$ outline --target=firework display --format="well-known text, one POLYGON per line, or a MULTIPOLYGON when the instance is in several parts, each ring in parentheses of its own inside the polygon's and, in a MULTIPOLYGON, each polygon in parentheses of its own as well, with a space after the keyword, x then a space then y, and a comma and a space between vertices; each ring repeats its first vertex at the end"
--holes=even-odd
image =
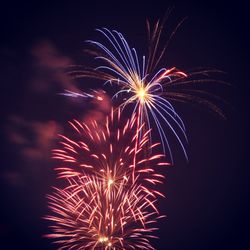
MULTIPOLYGON (((48 196, 49 204, 52 214, 45 217, 51 224, 50 228, 52 232, 46 235, 59 245, 61 249, 156 249, 149 240, 157 237, 154 232, 158 229, 155 225, 158 219, 162 218, 157 208, 157 200, 159 196, 166 197, 158 189, 158 184, 164 183, 164 166, 168 166, 174 162, 167 134, 168 130, 173 134, 181 147, 186 159, 188 159, 186 150, 187 140, 184 123, 169 101, 194 101, 205 105, 221 115, 220 109, 205 97, 217 97, 209 93, 189 87, 212 79, 196 79, 196 77, 213 71, 199 71, 187 73, 174 67, 156 69, 165 53, 166 47, 158 49, 164 22, 158 21, 152 29, 148 23, 149 45, 148 54, 140 59, 135 48, 131 48, 121 32, 104 28, 96 30, 104 37, 104 43, 92 40, 86 41, 96 49, 90 51, 101 65, 91 69, 84 69, 78 68, 70 72, 72 77, 99 79, 105 84, 109 83, 117 89, 111 99, 116 101, 110 113, 103 122, 93 119, 87 122, 76 120, 68 121, 72 131, 66 135, 59 135, 60 139, 59 145, 52 153, 54 159, 58 161, 56 170, 63 187, 54 188, 54 193, 48 196), (124 109, 131 106, 132 111, 126 120, 124 109), (158 139, 153 138, 153 130, 158 135, 158 139), (202 97, 197 96, 202 93, 202 97)), ((94 99, 99 101, 103 100, 96 90, 91 93, 83 92, 79 93, 67 90, 62 95, 74 98, 94 99)))

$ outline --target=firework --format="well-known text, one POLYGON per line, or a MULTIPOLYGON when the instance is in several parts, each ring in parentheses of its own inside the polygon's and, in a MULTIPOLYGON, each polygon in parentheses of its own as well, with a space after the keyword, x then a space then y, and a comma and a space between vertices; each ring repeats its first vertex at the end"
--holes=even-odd
POLYGON ((54 242, 60 244, 60 249, 154 249, 149 240, 151 238, 156 238, 153 233, 158 229, 154 225, 157 220, 163 216, 159 216, 155 204, 156 200, 149 195, 145 195, 140 186, 135 184, 127 188, 124 184, 125 180, 119 183, 116 189, 106 185, 106 183, 95 177, 81 176, 66 179, 68 182, 67 188, 62 189, 55 188, 54 194, 48 196, 50 208, 54 214, 44 217, 54 224, 50 227, 54 232, 45 236, 54 239, 54 242))
POLYGON ((145 192, 153 194, 161 194, 155 190, 154 185, 162 182, 164 175, 160 173, 162 167, 171 164, 164 160, 164 155, 154 153, 159 146, 159 142, 149 146, 149 131, 143 132, 143 124, 137 131, 136 118, 135 116, 122 123, 119 110, 114 113, 112 109, 111 115, 107 116, 104 124, 97 124, 96 120, 87 124, 74 120, 68 124, 73 128, 70 138, 60 134, 61 139, 59 148, 53 150, 53 158, 60 160, 62 166, 56 168, 61 178, 66 178, 79 175, 94 175, 104 182, 108 185, 119 186, 121 182, 128 186, 132 184, 136 181, 141 184, 145 192), (137 137, 142 132, 142 138, 136 148, 137 137), (151 188, 146 187, 151 186, 151 188))
MULTIPOLYGON (((87 71, 71 72, 75 75, 92 77, 101 79, 107 82, 119 84, 118 85, 122 88, 114 94, 113 98, 123 97, 123 102, 119 105, 123 109, 130 104, 134 103, 134 108, 132 113, 138 117, 140 127, 142 123, 146 123, 147 128, 151 128, 151 120, 156 125, 163 145, 163 149, 167 148, 172 159, 170 147, 162 123, 163 122, 171 129, 179 142, 183 150, 186 157, 187 157, 184 141, 187 141, 183 122, 169 101, 162 97, 163 91, 162 83, 168 81, 170 84, 174 78, 185 78, 187 75, 183 72, 173 67, 169 69, 163 68, 152 74, 155 66, 151 61, 155 59, 156 53, 155 48, 153 54, 151 53, 147 60, 145 56, 143 56, 141 62, 139 59, 136 50, 129 47, 128 43, 121 33, 115 30, 111 31, 105 28, 98 30, 107 40, 111 48, 97 41, 87 41, 91 44, 97 46, 98 50, 96 58, 101 60, 106 64, 99 67, 94 71, 87 71), (177 129, 181 132, 182 136, 178 134, 177 129)), ((157 36, 152 38, 152 43, 158 39, 157 36)), ((156 30, 153 35, 156 36, 156 35, 158 31, 156 30)), ((156 42, 155 47, 158 46, 158 42, 156 42)))
MULTIPOLYGON (((90 44, 97 48, 90 52, 103 64, 95 69, 78 69, 70 72, 73 76, 94 78, 118 87, 113 96, 118 102, 117 106, 106 119, 103 123, 95 121, 82 122, 77 120, 69 121, 70 126, 73 130, 69 136, 60 135, 60 147, 53 150, 53 158, 60 161, 60 166, 56 168, 59 178, 66 183, 65 189, 56 188, 53 194, 48 196, 50 208, 54 214, 44 217, 53 224, 51 228, 53 232, 47 235, 63 247, 59 249, 154 249, 150 242, 150 238, 154 238, 155 224, 161 217, 156 207, 157 198, 164 195, 157 190, 157 184, 163 182, 164 176, 161 172, 162 166, 171 165, 164 160, 167 151, 173 163, 169 139, 165 134, 168 127, 179 143, 186 157, 187 138, 184 123, 169 101, 194 101, 205 105, 216 112, 222 115, 221 110, 207 98, 213 97, 218 100, 218 97, 207 92, 191 87, 200 83, 212 82, 211 78, 196 78, 215 71, 212 70, 202 70, 194 72, 186 73, 174 67, 157 68, 164 55, 167 45, 159 50, 159 45, 164 22, 158 22, 152 29, 148 23, 149 45, 148 55, 139 58, 135 49, 130 47, 123 35, 117 31, 104 28, 96 30, 104 37, 104 42, 89 40, 90 44), (121 112, 131 104, 132 112, 129 120, 121 119, 121 112), (152 138, 152 129, 155 125, 157 129, 161 143, 155 143, 152 138), (163 149, 164 153, 159 153, 159 144, 163 149)), ((85 92, 74 92, 67 90, 61 95, 77 98, 94 99, 102 102, 102 98, 96 90, 90 94, 85 92)), ((171 35, 169 42, 180 24, 179 24, 171 35)))
POLYGON ((172 33, 165 47, 159 49, 159 45, 164 24, 164 19, 162 22, 158 21, 153 28, 147 23, 149 38, 149 49, 147 57, 144 56, 140 59, 135 48, 131 48, 122 34, 115 30, 110 30, 106 28, 96 29, 104 37, 104 43, 91 40, 86 41, 97 48, 89 52, 103 64, 94 69, 82 69, 79 67, 69 73, 74 77, 79 78, 83 77, 94 78, 104 81, 104 84, 109 83, 117 85, 121 88, 112 97, 121 100, 120 107, 122 110, 130 104, 134 105, 132 113, 136 115, 138 119, 139 126, 144 123, 147 128, 151 128, 156 126, 162 145, 164 153, 168 152, 172 163, 173 159, 168 138, 166 134, 166 127, 170 129, 182 148, 182 149, 187 160, 188 158, 186 150, 187 144, 187 139, 185 126, 182 120, 175 110, 170 101, 193 102, 206 105, 210 109, 223 116, 221 111, 209 98, 222 99, 206 91, 196 89, 200 83, 209 83, 213 82, 220 83, 226 82, 208 79, 207 75, 219 71, 215 70, 200 70, 188 73, 183 72, 175 67, 157 69, 164 55, 169 42, 182 22, 180 22, 172 33))

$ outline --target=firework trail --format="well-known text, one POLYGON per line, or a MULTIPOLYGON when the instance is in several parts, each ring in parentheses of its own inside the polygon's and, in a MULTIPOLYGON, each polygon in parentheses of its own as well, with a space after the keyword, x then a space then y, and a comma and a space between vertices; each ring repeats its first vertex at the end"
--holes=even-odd
POLYGON ((183 72, 175 67, 157 69, 157 67, 162 60, 169 42, 182 22, 180 22, 170 36, 167 45, 159 49, 159 45, 165 20, 161 22, 159 20, 152 29, 148 22, 147 24, 149 39, 149 49, 147 57, 143 55, 141 61, 135 48, 131 48, 122 34, 115 30, 110 30, 106 28, 96 29, 104 37, 104 43, 98 41, 88 40, 87 42, 96 47, 89 52, 97 59, 102 62, 102 65, 94 69, 82 69, 79 66, 77 69, 70 71, 71 76, 77 78, 85 77, 98 79, 104 81, 104 83, 117 84, 120 88, 112 97, 121 100, 120 107, 122 110, 129 105, 133 103, 133 109, 132 114, 136 114, 139 126, 145 122, 145 128, 150 128, 156 126, 164 152, 168 151, 172 163, 173 159, 170 146, 165 130, 166 125, 170 129, 182 148, 182 149, 187 160, 188 158, 186 150, 187 140, 185 126, 182 120, 175 110, 170 101, 190 102, 194 102, 205 105, 210 109, 223 116, 221 110, 208 98, 222 99, 217 96, 205 91, 196 89, 199 84, 210 83, 216 82, 226 84, 224 81, 217 81, 207 78, 208 74, 220 72, 216 70, 200 70, 188 73, 183 72))
POLYGON ((158 238, 153 234, 157 229, 154 225, 159 218, 164 217, 159 215, 155 205, 156 200, 149 195, 145 195, 140 185, 135 184, 127 188, 124 180, 118 184, 117 189, 110 186, 98 178, 86 176, 67 178, 68 183, 67 187, 63 189, 56 188, 53 194, 48 196, 49 202, 49 206, 53 213, 53 215, 46 216, 45 219, 53 223, 51 227, 53 232, 45 236, 51 238, 56 242, 61 245, 60 249, 154 249, 149 240, 151 238, 158 238))
POLYGON ((98 91, 93 90, 93 93, 92 94, 85 92, 74 92, 69 90, 65 90, 65 92, 61 93, 58 94, 61 95, 74 98, 79 98, 90 99, 94 99, 99 101, 103 101, 103 97, 98 93, 98 91))
POLYGON ((111 115, 106 117, 105 124, 98 124, 93 120, 89 125, 75 120, 69 123, 72 129, 73 134, 69 137, 60 134, 60 147, 53 150, 53 158, 60 160, 62 166, 56 168, 60 177, 65 178, 81 175, 89 176, 94 175, 100 180, 108 185, 119 186, 121 182, 126 183, 127 187, 135 182, 140 183, 144 191, 153 196, 156 194, 163 195, 154 189, 155 184, 161 183, 164 177, 161 173, 161 167, 171 165, 164 160, 164 154, 152 154, 159 147, 159 143, 148 146, 150 130, 142 133, 143 125, 137 131, 136 120, 136 115, 124 122, 121 121, 120 110, 114 113, 112 109, 111 115), (137 140, 137 136, 141 131, 142 137, 136 149, 134 145, 137 140))

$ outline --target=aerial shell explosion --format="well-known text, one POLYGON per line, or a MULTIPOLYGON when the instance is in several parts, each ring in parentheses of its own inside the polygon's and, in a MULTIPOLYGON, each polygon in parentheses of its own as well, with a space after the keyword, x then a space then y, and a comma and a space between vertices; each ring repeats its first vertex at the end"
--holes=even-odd
POLYGON ((65 187, 61 188, 54 188, 54 193, 48 196, 50 208, 53 214, 45 217, 51 224, 52 233, 47 235, 61 245, 63 249, 155 249, 150 243, 150 238, 156 238, 154 233, 157 229, 156 225, 157 220, 165 216, 160 215, 156 205, 157 198, 164 195, 156 189, 157 184, 162 183, 164 175, 160 173, 164 167, 171 164, 164 161, 164 154, 154 154, 153 152, 158 151, 159 142, 149 146, 149 131, 144 130, 144 124, 137 128, 136 116, 122 122, 119 108, 108 116, 103 124, 97 124, 95 119, 87 124, 76 120, 68 122, 72 132, 70 138, 60 134, 60 146, 53 150, 53 158, 59 161, 62 166, 58 166, 56 170, 65 187), (142 138, 138 143, 138 135, 141 134, 142 138))

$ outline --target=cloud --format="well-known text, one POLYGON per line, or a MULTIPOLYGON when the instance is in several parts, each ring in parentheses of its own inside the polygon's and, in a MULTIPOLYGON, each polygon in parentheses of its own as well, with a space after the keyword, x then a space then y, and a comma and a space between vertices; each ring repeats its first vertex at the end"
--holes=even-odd
POLYGON ((24 180, 23 175, 16 171, 8 170, 3 173, 1 177, 3 181, 6 181, 10 185, 16 187, 20 187, 24 185, 24 180))
POLYGON ((36 121, 29 121, 19 116, 12 116, 9 120, 7 131, 7 137, 11 143, 19 147, 19 151, 21 156, 27 159, 34 160, 34 159, 38 160, 48 158, 50 157, 50 151, 60 130, 60 126, 54 121, 46 121, 42 122, 36 121))
MULTIPOLYGON (((9 183, 18 182, 18 174, 25 180, 26 176, 35 175, 39 175, 39 169, 51 167, 51 149, 56 147, 58 133, 63 134, 66 128, 68 120, 77 119, 82 122, 89 123, 94 120, 99 124, 104 124, 106 115, 108 115, 112 107, 110 98, 105 91, 100 89, 96 90, 92 90, 88 93, 93 97, 81 98, 77 98, 61 95, 57 95, 67 90, 78 93, 82 93, 76 82, 69 77, 64 71, 70 64, 74 64, 73 60, 59 52, 55 45, 49 41, 43 40, 33 46, 30 50, 31 60, 26 58, 24 65, 25 70, 24 79, 20 79, 20 86, 24 86, 22 94, 18 101, 21 105, 17 112, 13 113, 7 115, 5 125, 5 134, 9 149, 13 154, 13 161, 15 165, 7 174, 1 170, 1 174, 9 183), (33 171, 35 167, 37 171, 33 171)), ((86 88, 89 86, 82 86, 86 88)))
POLYGON ((73 91, 77 91, 79 90, 76 86, 73 81, 65 72, 65 71, 69 65, 73 64, 73 61, 69 57, 62 55, 50 41, 44 40, 38 43, 31 48, 30 52, 32 56, 33 60, 33 64, 34 74, 31 80, 31 87, 33 91, 39 93, 48 92, 56 88, 60 91, 67 89, 73 91))

